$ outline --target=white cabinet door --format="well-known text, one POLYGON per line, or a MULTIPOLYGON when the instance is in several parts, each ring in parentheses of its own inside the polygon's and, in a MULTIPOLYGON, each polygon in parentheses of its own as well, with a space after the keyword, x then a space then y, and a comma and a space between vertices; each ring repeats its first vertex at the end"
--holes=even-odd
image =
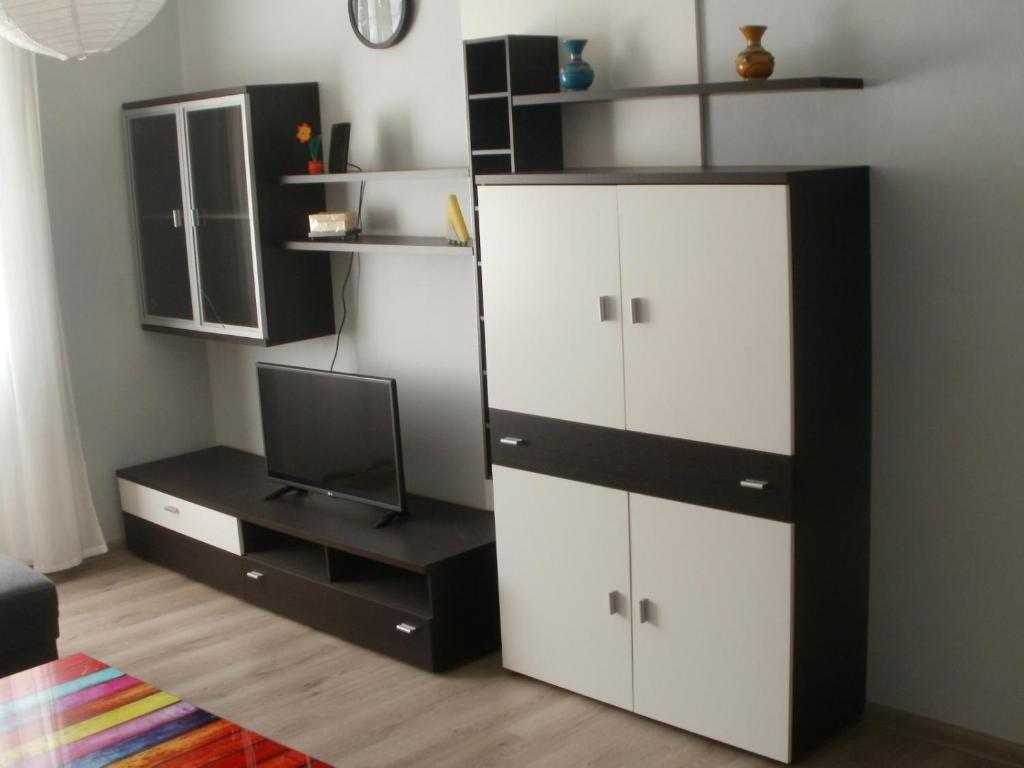
POLYGON ((635 712, 784 762, 790 759, 793 525, 639 495, 630 494, 630 505, 634 626, 634 686, 635 712), (648 600, 644 617, 640 615, 640 600, 648 600))
POLYGON ((622 708, 632 709, 631 637, 629 583, 629 539, 627 493, 495 465, 494 491, 503 659, 504 667, 622 708))
POLYGON ((623 301, 627 308, 624 330, 626 425, 631 430, 782 454, 793 454, 792 371, 788 197, 786 186, 688 185, 618 187, 623 301), (634 299, 639 317, 629 312, 634 299))
POLYGON ((517 187, 480 187, 479 196, 487 377, 490 407, 616 428, 624 428, 617 209, 615 187, 517 187))

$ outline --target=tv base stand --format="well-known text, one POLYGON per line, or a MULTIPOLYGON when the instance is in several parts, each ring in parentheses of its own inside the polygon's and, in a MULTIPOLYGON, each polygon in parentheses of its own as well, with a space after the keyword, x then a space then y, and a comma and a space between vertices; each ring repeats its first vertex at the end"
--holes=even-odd
POLYGON ((294 493, 298 495, 304 495, 308 493, 308 490, 289 485, 285 485, 272 492, 264 497, 264 501, 272 501, 281 498, 290 493, 294 493))
POLYGON ((128 548, 141 557, 174 570, 268 610, 428 670, 442 671, 499 648, 497 581, 493 514, 483 511, 413 495, 406 497, 410 515, 399 524, 377 529, 381 508, 313 493, 266 498, 276 488, 267 478, 263 457, 224 447, 216 447, 117 471, 128 548))

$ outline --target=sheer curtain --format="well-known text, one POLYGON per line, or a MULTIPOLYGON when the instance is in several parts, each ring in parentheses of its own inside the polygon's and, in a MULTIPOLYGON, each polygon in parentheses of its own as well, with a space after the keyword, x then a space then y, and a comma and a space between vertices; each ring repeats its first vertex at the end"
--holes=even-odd
POLYGON ((59 307, 44 180, 33 55, 0 39, 0 552, 30 563, 43 572, 76 566, 84 557, 106 551, 89 490, 72 397, 59 307))

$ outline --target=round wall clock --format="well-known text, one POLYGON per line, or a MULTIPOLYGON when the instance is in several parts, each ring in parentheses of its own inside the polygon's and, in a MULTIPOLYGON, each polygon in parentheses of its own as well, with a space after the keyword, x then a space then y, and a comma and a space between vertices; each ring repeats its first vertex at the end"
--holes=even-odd
POLYGON ((401 40, 407 29, 409 21, 411 0, 349 0, 349 16, 353 30, 360 41, 371 48, 386 48, 394 45, 401 40))

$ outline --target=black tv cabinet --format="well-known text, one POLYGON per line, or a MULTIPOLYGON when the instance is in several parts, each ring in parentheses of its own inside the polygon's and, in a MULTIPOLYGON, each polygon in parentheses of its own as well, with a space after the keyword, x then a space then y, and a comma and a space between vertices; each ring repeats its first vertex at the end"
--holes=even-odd
POLYGON ((377 530, 380 508, 313 494, 264 499, 276 486, 267 479, 263 457, 226 447, 214 447, 117 471, 128 548, 140 556, 271 611, 431 671, 442 671, 499 648, 497 581, 493 515, 489 512, 413 495, 408 496, 409 519, 377 530))

